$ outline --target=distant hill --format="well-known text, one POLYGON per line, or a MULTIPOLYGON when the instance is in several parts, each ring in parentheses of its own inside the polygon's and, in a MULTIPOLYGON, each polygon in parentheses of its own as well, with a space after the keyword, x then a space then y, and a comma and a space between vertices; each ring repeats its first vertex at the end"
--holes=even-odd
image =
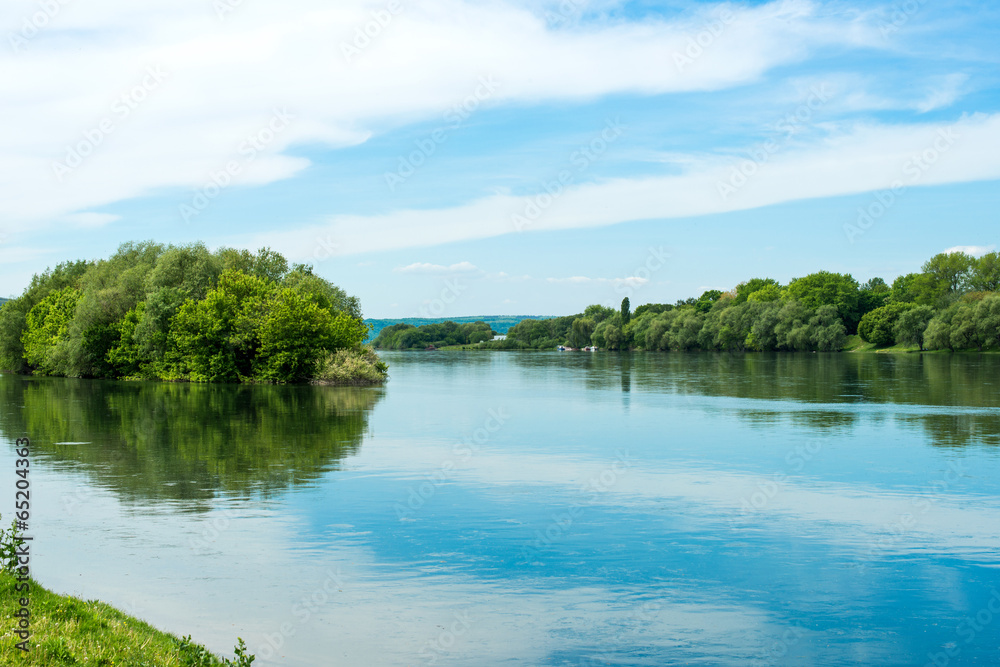
POLYGON ((364 322, 372 326, 372 331, 368 340, 373 340, 384 327, 400 323, 405 323, 418 326, 449 321, 460 323, 483 321, 490 325, 497 334, 506 334, 509 329, 524 319, 546 319, 552 316, 477 316, 475 317, 423 318, 381 319, 365 319, 364 322))
POLYGON ((9 299, 1 297, 0 298, 0 306, 1 306, 9 300, 9 299))

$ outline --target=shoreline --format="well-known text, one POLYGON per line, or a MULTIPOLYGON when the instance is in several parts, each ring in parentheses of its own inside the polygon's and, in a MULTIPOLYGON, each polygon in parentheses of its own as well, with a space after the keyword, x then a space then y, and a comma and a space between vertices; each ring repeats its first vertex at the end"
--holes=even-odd
POLYGON ((215 655, 199 644, 192 642, 190 636, 182 638, 161 630, 100 600, 83 600, 74 596, 57 594, 32 579, 27 580, 29 591, 17 590, 15 586, 23 587, 9 571, 4 570, 0 575, 0 612, 6 624, 1 633, 0 661, 4 664, 36 665, 42 667, 56 665, 89 664, 124 665, 137 664, 170 667, 207 666, 248 666, 254 657, 240 658, 238 653, 235 661, 215 655), (22 639, 14 632, 18 621, 14 614, 24 596, 28 599, 30 637, 27 654, 15 646, 22 639))

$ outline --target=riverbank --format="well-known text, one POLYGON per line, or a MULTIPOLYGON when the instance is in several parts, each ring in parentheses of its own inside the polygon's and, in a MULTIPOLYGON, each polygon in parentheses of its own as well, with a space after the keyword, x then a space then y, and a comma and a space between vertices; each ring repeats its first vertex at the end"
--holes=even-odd
POLYGON ((215 656, 202 646, 164 632, 105 603, 56 594, 30 579, 28 594, 14 589, 19 584, 10 573, 3 571, 0 575, 0 612, 4 625, 0 633, 0 665, 34 665, 48 667, 63 665, 131 665, 175 667, 245 666, 252 662, 252 655, 232 661, 215 656), (23 640, 14 633, 18 622, 14 615, 21 608, 20 599, 27 596, 29 600, 30 626, 29 652, 25 653, 15 645, 23 640))
MULTIPOLYGON (((833 353, 916 354, 946 355, 951 354, 974 355, 984 354, 993 355, 1000 354, 1000 350, 977 350, 973 349, 957 350, 922 350, 915 346, 900 344, 884 347, 879 347, 862 339, 857 335, 852 335, 847 337, 845 344, 842 348, 833 353)), ((503 348, 496 347, 490 340, 482 343, 461 345, 452 345, 435 348, 435 351, 475 350, 480 351, 552 351, 556 348, 542 350, 530 348, 521 349, 503 348)), ((745 350, 740 354, 756 354, 760 352, 753 350, 745 350)), ((425 350, 402 350, 407 351, 422 352, 425 350)), ((737 352, 725 352, 732 355, 737 352)), ((630 350, 645 352, 647 350, 630 350)), ((655 353, 665 353, 660 350, 655 353)), ((608 350, 601 349, 601 353, 608 350)))

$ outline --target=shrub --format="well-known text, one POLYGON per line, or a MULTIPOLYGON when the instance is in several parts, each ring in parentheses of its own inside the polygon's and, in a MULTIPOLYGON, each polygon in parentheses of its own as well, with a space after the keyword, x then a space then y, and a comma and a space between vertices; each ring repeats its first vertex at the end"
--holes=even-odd
POLYGON ((913 307, 912 304, 892 303, 876 309, 864 315, 861 320, 858 327, 858 334, 866 341, 880 347, 891 345, 895 342, 894 328, 899 317, 906 311, 913 307))
POLYGON ((320 371, 313 383, 318 384, 341 385, 352 385, 359 386, 383 384, 388 378, 388 365, 380 359, 371 347, 339 350, 328 356, 321 366, 320 371))

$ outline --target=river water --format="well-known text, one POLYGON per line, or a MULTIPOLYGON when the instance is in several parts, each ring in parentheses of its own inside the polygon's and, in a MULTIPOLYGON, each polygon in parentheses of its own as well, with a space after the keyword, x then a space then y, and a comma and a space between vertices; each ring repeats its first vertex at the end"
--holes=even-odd
MULTIPOLYGON (((201 386, 0 376, 0 456, 4 470, 13 471, 15 437, 32 437, 32 575, 54 591, 107 601, 156 625, 230 655, 237 636, 243 637, 261 665, 924 665, 997 664, 1000 650, 1000 356, 785 355, 387 352, 392 380, 383 388, 201 386)), ((13 476, 0 505, 6 522, 14 506, 13 476)))

